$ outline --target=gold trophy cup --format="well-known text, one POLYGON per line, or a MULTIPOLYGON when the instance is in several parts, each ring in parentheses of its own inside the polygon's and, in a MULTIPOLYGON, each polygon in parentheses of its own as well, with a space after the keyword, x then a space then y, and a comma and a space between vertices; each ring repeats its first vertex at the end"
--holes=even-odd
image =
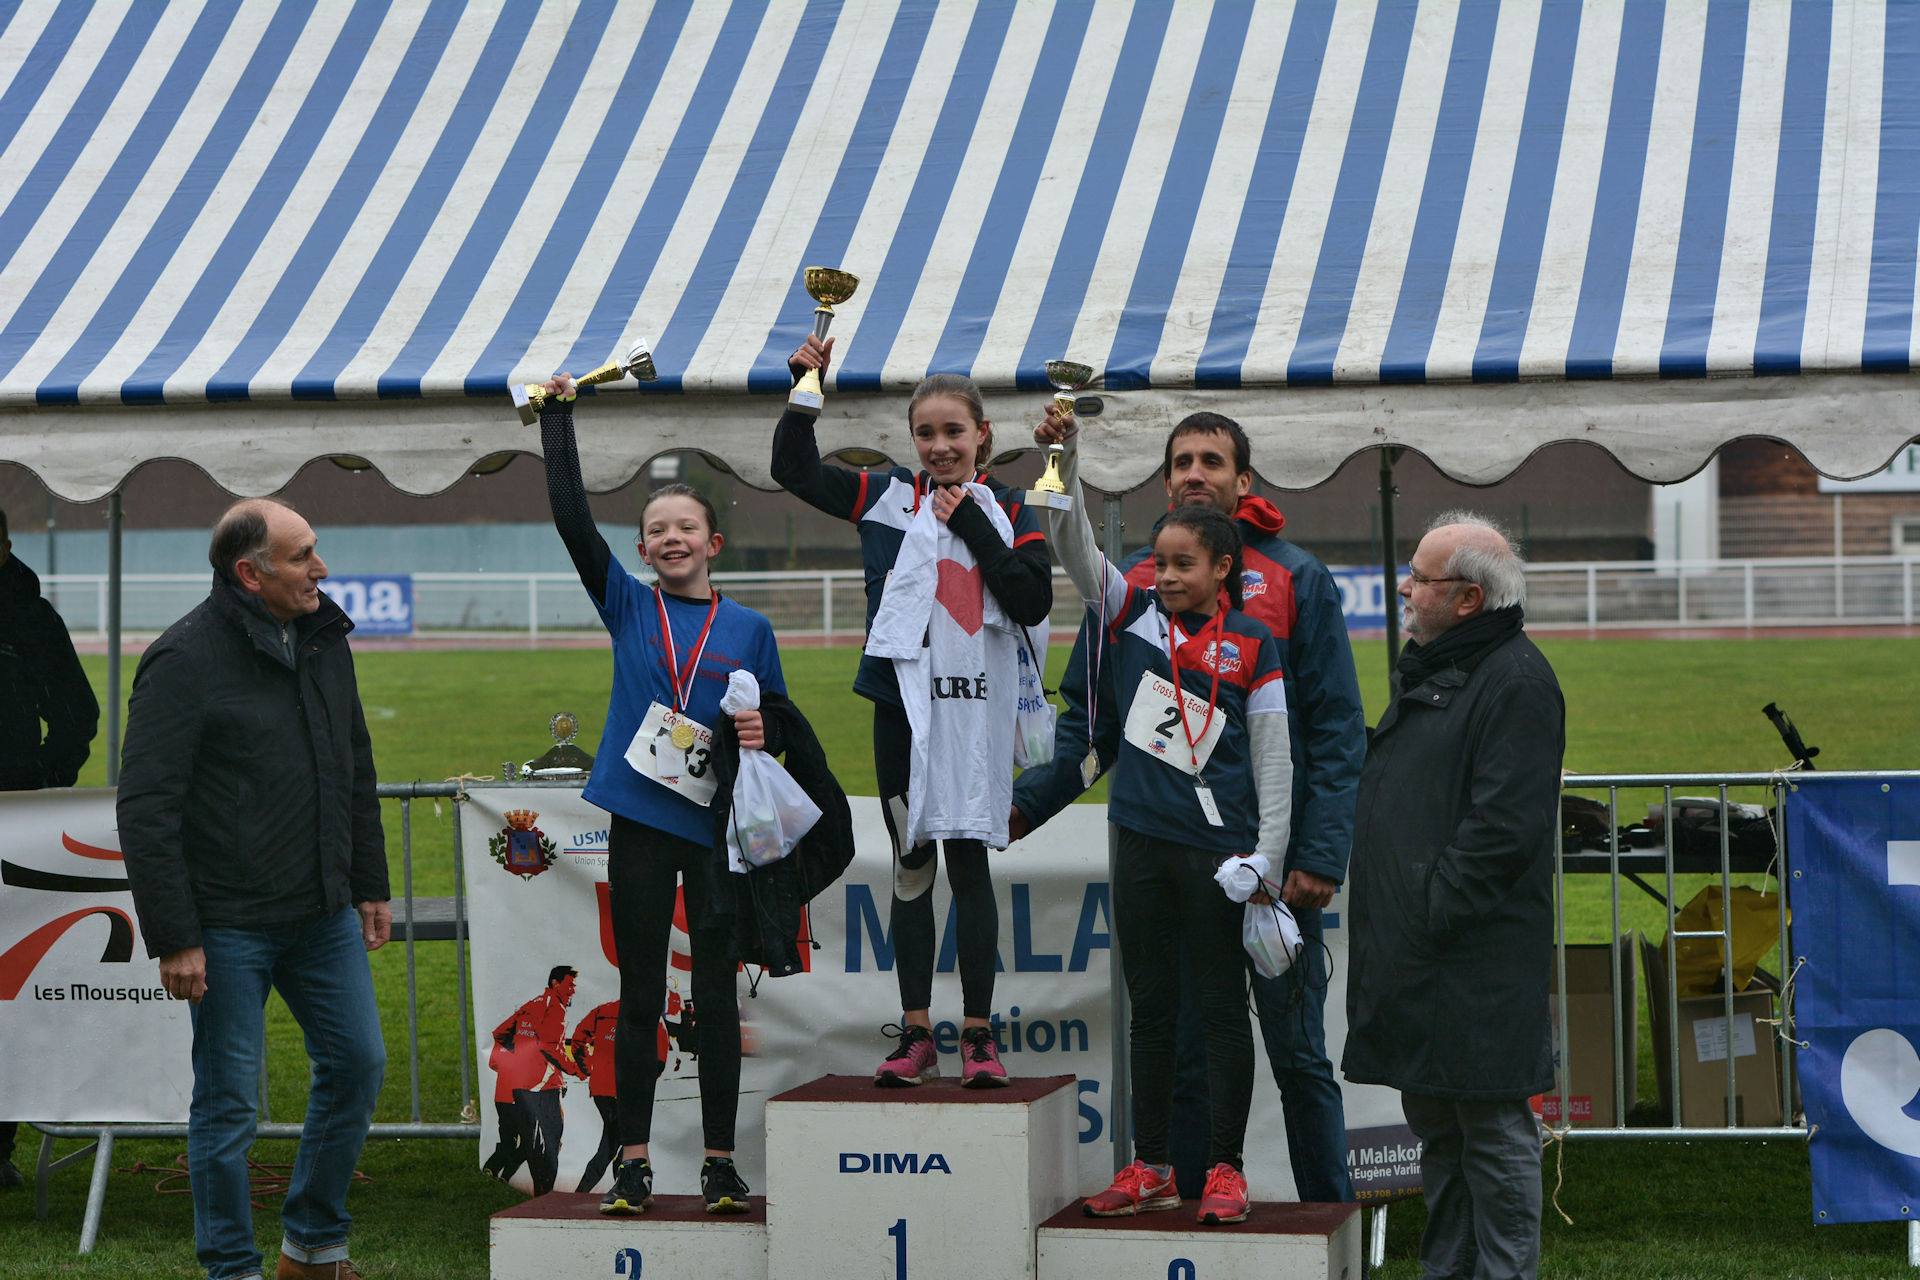
MULTIPOLYGON (((652 356, 650 342, 642 338, 632 344, 625 360, 617 359, 574 379, 576 388, 617 381, 631 374, 640 382, 656 381, 657 373, 652 356)), ((533 426, 548 398, 542 384, 513 385, 510 389, 515 407, 523 424, 533 426)))
MULTIPOLYGON (((803 271, 806 290, 818 303, 815 313, 814 336, 825 341, 833 316, 833 307, 849 300, 855 292, 859 282, 856 276, 836 268, 808 267, 803 271)), ((824 406, 824 389, 818 370, 808 369, 789 394, 789 407, 810 416, 818 416, 824 406)))
MULTIPOLYGON (((1069 420, 1075 417, 1076 392, 1085 387, 1094 377, 1091 366, 1065 360, 1053 360, 1046 363, 1045 368, 1049 382, 1055 389, 1054 403, 1057 410, 1069 420)), ((1060 465, 1065 446, 1056 443, 1049 445, 1044 474, 1028 492, 1027 503, 1064 511, 1071 510, 1072 504, 1060 474, 1060 465)))

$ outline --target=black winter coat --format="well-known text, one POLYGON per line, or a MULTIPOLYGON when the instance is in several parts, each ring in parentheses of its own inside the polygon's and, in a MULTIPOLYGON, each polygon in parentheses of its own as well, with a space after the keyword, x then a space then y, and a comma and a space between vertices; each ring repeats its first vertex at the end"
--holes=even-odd
POLYGON ((42 594, 37 574, 11 555, 0 566, 0 791, 73 786, 87 757, 98 726, 99 706, 61 618, 42 594))
POLYGON ((1371 737, 1360 786, 1348 892, 1350 939, 1347 1042, 1342 1066, 1348 1079, 1427 1095, 1485 1101, 1525 1098, 1553 1087, 1548 1007, 1552 944, 1552 862, 1564 739, 1564 703, 1552 668, 1524 633, 1517 631, 1487 654, 1470 673, 1451 665, 1398 692, 1371 737))
POLYGON ((717 925, 730 921, 740 962, 764 968, 768 976, 781 977, 802 971, 798 941, 805 905, 844 874, 855 853, 849 803, 810 724, 796 706, 784 695, 763 691, 760 708, 766 731, 768 752, 784 756, 783 767, 821 811, 821 817, 786 858, 740 875, 729 869, 727 828, 741 753, 730 716, 720 717, 712 759, 718 786, 710 805, 717 821, 711 874, 717 891, 708 894, 708 913, 717 925))
POLYGON ((347 638, 353 623, 324 595, 317 611, 288 624, 296 656, 289 660, 277 624, 254 597, 217 581, 210 595, 146 649, 133 680, 117 805, 119 836, 148 953, 157 957, 200 944, 202 926, 271 928, 390 895, 374 765, 347 638))

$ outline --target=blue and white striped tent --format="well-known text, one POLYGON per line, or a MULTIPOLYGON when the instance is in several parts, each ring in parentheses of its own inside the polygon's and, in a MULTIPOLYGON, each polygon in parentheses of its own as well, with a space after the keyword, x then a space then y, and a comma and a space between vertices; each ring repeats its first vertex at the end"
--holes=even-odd
POLYGON ((1492 481, 1551 441, 1592 441, 1647 478, 1683 477, 1737 435, 1782 437, 1833 475, 1873 471, 1914 433, 1915 270, 1920 198, 1920 4, 1810 0, 1214 0, 579 0, 467 5, 454 0, 0 0, 0 456, 27 464, 67 497, 96 497, 149 457, 188 457, 237 492, 266 492, 318 455, 360 454, 408 491, 437 491, 485 455, 534 444, 507 407, 506 384, 599 364, 636 334, 654 338, 662 394, 603 394, 585 415, 591 483, 618 484, 662 448, 701 447, 764 485, 767 435, 786 383, 783 358, 812 320, 801 267, 843 265, 863 281, 841 313, 824 443, 905 454, 902 393, 930 369, 972 372, 1005 422, 1036 413, 1044 360, 1067 355, 1103 370, 1107 408, 1085 446, 1087 478, 1111 489, 1147 479, 1166 423, 1201 404, 1247 422, 1268 480, 1311 485, 1361 447, 1407 444, 1463 480, 1492 481))

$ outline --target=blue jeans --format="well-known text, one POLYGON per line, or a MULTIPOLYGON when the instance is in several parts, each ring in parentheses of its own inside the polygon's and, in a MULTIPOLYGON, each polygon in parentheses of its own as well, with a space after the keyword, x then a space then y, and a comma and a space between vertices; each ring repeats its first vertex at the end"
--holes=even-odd
POLYGON ((278 990, 303 1031, 312 1071, 308 1111, 283 1210, 284 1252, 298 1262, 321 1264, 346 1258, 349 1222, 345 1200, 384 1076, 385 1052, 358 913, 351 908, 273 932, 226 928, 203 929, 207 992, 192 1012, 194 1084, 189 1121, 189 1156, 197 1255, 210 1280, 241 1280, 262 1274, 252 1226, 247 1159, 254 1137, 266 998, 270 989, 278 990))
MULTIPOLYGON (((1291 1167, 1298 1198, 1304 1202, 1335 1202, 1352 1200, 1342 1094, 1325 1047, 1324 1008, 1328 978, 1320 909, 1302 909, 1295 912, 1306 946, 1298 965, 1276 980, 1249 974, 1262 1037, 1280 1094, 1291 1167)), ((1181 1195, 1197 1199, 1203 1187, 1208 1108, 1206 1053, 1198 1013, 1183 955, 1181 980, 1183 992, 1176 1028, 1176 1071, 1172 1134, 1172 1156, 1181 1195)), ((1265 1140, 1265 1135, 1250 1130, 1247 1140, 1249 1148, 1265 1140)))

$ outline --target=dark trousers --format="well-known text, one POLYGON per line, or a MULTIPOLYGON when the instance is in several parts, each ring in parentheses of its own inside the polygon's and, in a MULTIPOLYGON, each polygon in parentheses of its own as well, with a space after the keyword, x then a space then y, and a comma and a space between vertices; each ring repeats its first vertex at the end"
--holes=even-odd
POLYGON ((1181 1001, 1178 977, 1180 952, 1185 946, 1207 1055, 1207 1164, 1228 1163, 1240 1168, 1252 1087, 1253 1051, 1246 997, 1246 974, 1240 937, 1241 906, 1230 901, 1212 878, 1221 856, 1150 838, 1120 827, 1114 889, 1115 925, 1131 1007, 1131 1063, 1136 1157, 1153 1165, 1170 1163, 1169 1120, 1174 1088, 1176 1013, 1181 1001))
POLYGON ((536 1197, 550 1192, 556 1183, 564 1120, 559 1089, 547 1090, 514 1090, 515 1105, 522 1113, 522 1132, 530 1136, 525 1157, 536 1197))
POLYGON ((715 1150, 733 1150, 739 1085, 741 1036, 736 986, 737 961, 731 927, 707 928, 713 850, 614 815, 610 829, 609 886, 611 925, 619 963, 621 1004, 615 1060, 619 1140, 624 1146, 649 1142, 658 1077, 657 1030, 666 991, 669 940, 677 883, 683 883, 692 950, 692 995, 697 1014, 698 1065, 705 1146, 715 1150))
POLYGON ((599 1147, 589 1161, 575 1192, 586 1193, 594 1189, 619 1152, 617 1106, 616 1098, 596 1094, 592 1099, 602 1119, 602 1129, 599 1147))
MULTIPOLYGON (((1249 973, 1261 1033, 1281 1099, 1291 1168, 1298 1198, 1304 1202, 1351 1201, 1343 1097, 1325 1046, 1324 1007, 1328 980, 1327 956, 1322 948, 1323 926, 1321 910, 1305 908, 1294 911, 1306 945, 1298 964, 1276 980, 1249 973)), ((1181 976, 1183 996, 1176 1028, 1177 1061, 1172 1126, 1172 1156, 1181 1195, 1199 1197, 1205 1181, 1208 1102, 1205 1043, 1184 953, 1181 976)))
POLYGON ((532 1135, 525 1122, 524 1113, 515 1103, 496 1101, 497 1137, 496 1147, 482 1167, 503 1181, 508 1181, 526 1160, 530 1151, 532 1135))
POLYGON ((1537 1124, 1526 1100, 1469 1101, 1402 1093, 1403 1108, 1410 1127, 1422 1143, 1421 1172, 1428 1217, 1420 1245, 1423 1280, 1531 1280, 1538 1272, 1542 1200, 1541 1143, 1537 1124))
POLYGON ((982 842, 970 840, 929 841, 903 850, 903 836, 907 821, 912 749, 909 722, 900 706, 874 704, 873 739, 877 783, 894 856, 894 888, 890 918, 902 1010, 918 1010, 930 1007, 936 952, 936 935, 932 891, 942 851, 955 908, 955 928, 964 1017, 986 1018, 991 1016, 997 956, 998 908, 992 885, 988 853, 982 842))
POLYGON ((11 1160, 15 1147, 18 1127, 17 1122, 2 1122, 0 1126, 0 1162, 5 1162, 11 1160))

